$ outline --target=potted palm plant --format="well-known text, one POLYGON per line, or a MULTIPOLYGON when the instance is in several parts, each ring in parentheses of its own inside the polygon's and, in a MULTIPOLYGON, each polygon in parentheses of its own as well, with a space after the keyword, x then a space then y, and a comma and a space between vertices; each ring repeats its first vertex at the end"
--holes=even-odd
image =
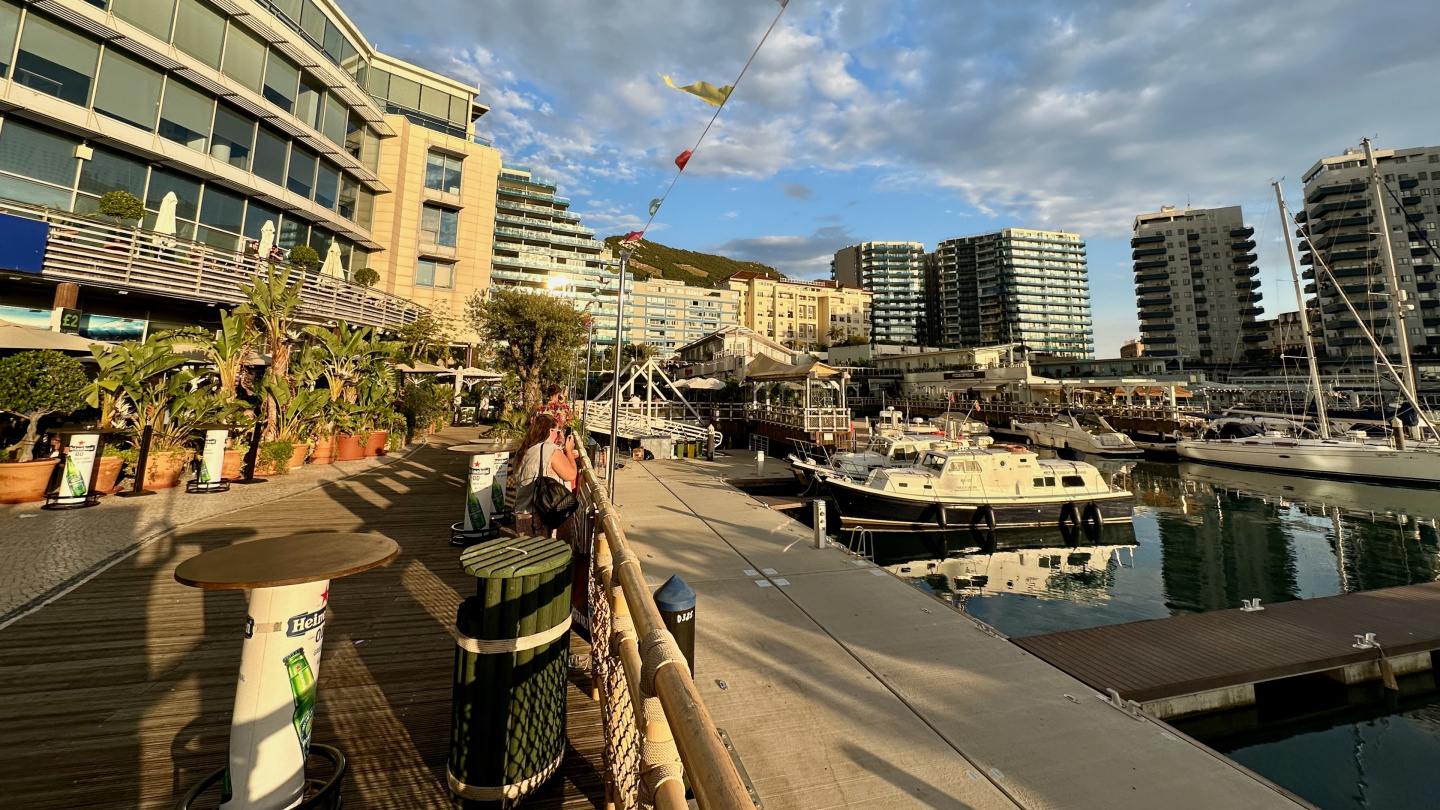
POLYGON ((356 460, 365 457, 365 443, 369 441, 368 430, 363 429, 363 418, 359 407, 340 399, 331 401, 327 406, 327 414, 334 431, 335 460, 342 461, 356 460))
MULTIPOLYGON (((276 441, 290 443, 292 453, 285 465, 285 469, 294 469, 303 465, 311 447, 309 440, 315 425, 323 417, 325 405, 328 401, 328 393, 324 391, 308 390, 290 391, 285 381, 270 379, 265 382, 266 388, 283 388, 284 390, 266 391, 280 403, 278 430, 276 441)), ((272 474, 269 470, 261 474, 272 474)))
POLYGON ((24 435, 18 442, 0 451, 0 503, 18 503, 44 500, 45 492, 58 459, 50 458, 34 460, 34 451, 41 421, 46 417, 72 413, 84 407, 88 380, 79 361, 55 351, 26 351, 0 360, 0 412, 25 421, 24 435))
MULTIPOLYGON (((174 395, 185 392, 195 377, 195 372, 176 370, 188 360, 174 351, 169 339, 158 335, 143 341, 127 341, 115 346, 91 349, 99 370, 96 378, 86 390, 86 399, 91 406, 99 408, 101 425, 128 428, 130 439, 137 449, 147 425, 158 432, 165 419, 174 395)), ((145 488, 163 488, 176 485, 190 455, 184 444, 161 447, 161 442, 155 441, 152 445, 144 484, 145 488)))

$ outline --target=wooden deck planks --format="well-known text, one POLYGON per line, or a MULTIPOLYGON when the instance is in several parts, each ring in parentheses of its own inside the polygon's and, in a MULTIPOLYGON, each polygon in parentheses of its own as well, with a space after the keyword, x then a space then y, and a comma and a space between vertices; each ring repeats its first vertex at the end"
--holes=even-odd
POLYGON ((1268 605, 1261 612, 1218 611, 1012 639, 1017 645, 1098 690, 1115 689, 1125 698, 1142 702, 1321 671, 1376 660, 1375 650, 1356 650, 1351 646, 1356 635, 1373 631, 1388 654, 1397 655, 1440 649, 1440 582, 1268 605))
MULTIPOLYGON (((79 807, 172 808, 183 791, 224 763, 246 603, 239 592, 201 592, 173 582, 173 570, 181 561, 205 550, 255 538, 313 531, 379 531, 401 543, 401 556, 391 565, 336 582, 331 594, 314 740, 341 748, 351 762, 345 797, 346 808, 450 808, 444 768, 448 752, 454 643, 447 631, 459 602, 475 588, 448 543, 449 526, 460 514, 464 458, 441 448, 471 437, 472 431, 458 432, 386 467, 283 500, 206 521, 154 542, 50 606, 0 631, 0 793, 9 805, 36 810, 79 807)), ((605 796, 599 773, 602 742, 598 705, 588 699, 588 676, 573 672, 568 687, 568 751, 560 773, 525 804, 541 808, 601 807, 605 796)), ((571 651, 584 658, 589 647, 575 638, 571 651)))

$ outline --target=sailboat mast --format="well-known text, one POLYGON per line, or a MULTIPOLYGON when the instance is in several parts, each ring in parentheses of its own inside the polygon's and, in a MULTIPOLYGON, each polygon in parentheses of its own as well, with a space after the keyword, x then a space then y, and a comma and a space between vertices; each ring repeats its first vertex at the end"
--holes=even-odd
MULTIPOLYGON (((1371 180, 1377 208, 1377 222, 1380 229, 1388 295, 1392 317, 1395 321, 1397 338, 1396 343, 1400 356, 1400 369, 1404 378, 1398 382, 1413 396, 1415 392, 1415 376, 1410 354, 1408 332, 1405 322, 1406 292, 1400 287, 1387 218, 1385 214, 1386 209, 1381 176, 1373 154, 1371 142, 1368 138, 1362 141, 1371 175, 1371 180)), ((1383 352, 1383 342, 1376 349, 1383 352)))
POLYGON ((1327 409, 1321 384, 1313 337, 1310 327, 1300 274, 1282 190, 1279 181, 1272 184, 1275 191, 1280 214, 1280 222, 1292 275, 1299 310, 1298 314, 1300 325, 1304 338, 1310 378, 1310 386, 1316 401, 1319 430, 1322 439, 1330 439, 1330 430, 1327 409))

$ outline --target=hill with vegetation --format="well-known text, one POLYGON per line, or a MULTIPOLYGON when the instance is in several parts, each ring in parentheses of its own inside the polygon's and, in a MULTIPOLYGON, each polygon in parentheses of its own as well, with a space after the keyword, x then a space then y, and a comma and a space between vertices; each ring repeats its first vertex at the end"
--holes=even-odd
MULTIPOLYGON (((642 280, 662 278, 680 281, 688 285, 707 287, 738 272, 749 271, 777 278, 783 277, 775 268, 760 263, 738 261, 722 256, 674 248, 643 239, 635 246, 629 265, 642 280)), ((617 235, 606 238, 604 243, 613 251, 617 250, 622 236, 617 235)))

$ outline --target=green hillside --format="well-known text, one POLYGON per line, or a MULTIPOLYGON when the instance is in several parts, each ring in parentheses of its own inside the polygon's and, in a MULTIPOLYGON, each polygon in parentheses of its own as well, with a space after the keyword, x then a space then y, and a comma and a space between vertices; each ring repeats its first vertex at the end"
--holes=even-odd
MULTIPOLYGON (((674 248, 651 241, 642 239, 636 246, 629 265, 636 273, 636 277, 662 278, 680 281, 690 286, 709 286, 740 271, 752 271, 778 278, 783 276, 772 267, 760 263, 738 261, 721 256, 674 248)), ((614 252, 623 236, 616 235, 605 239, 606 245, 614 252)))

